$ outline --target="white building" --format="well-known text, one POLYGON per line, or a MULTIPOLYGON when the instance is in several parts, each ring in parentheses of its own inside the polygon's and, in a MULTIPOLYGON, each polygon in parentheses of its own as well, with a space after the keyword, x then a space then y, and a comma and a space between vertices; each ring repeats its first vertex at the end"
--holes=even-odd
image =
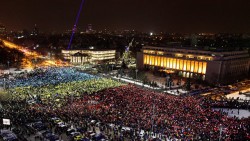
POLYGON ((82 64, 87 62, 96 63, 103 61, 105 61, 115 59, 116 51, 117 50, 102 50, 86 49, 84 50, 62 50, 62 53, 64 57, 64 59, 70 60, 71 63, 76 64, 82 64))

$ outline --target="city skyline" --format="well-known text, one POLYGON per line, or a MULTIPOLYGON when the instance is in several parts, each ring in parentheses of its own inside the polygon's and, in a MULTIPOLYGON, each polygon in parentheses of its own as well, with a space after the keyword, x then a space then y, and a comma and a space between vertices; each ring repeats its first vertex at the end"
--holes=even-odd
MULTIPOLYGON (((109 0, 105 1, 85 0, 85 2, 79 19, 78 28, 85 30, 88 24, 93 24, 93 29, 100 30, 104 29, 113 30, 136 30, 146 32, 169 32, 190 33, 207 32, 216 33, 220 32, 237 33, 250 33, 250 21, 249 16, 250 2, 246 0, 238 1, 229 0, 213 1, 197 1, 199 0, 183 1, 157 0, 153 2, 149 0, 139 1, 134 1, 130 0, 122 1, 109 0)), ((81 1, 81 0, 70 1, 62 0, 47 1, 49 0, 37 1, 32 0, 20 1, 15 0, 11 1, 2 1, 3 6, 0 10, 0 22, 6 26, 8 30, 18 30, 27 29, 31 30, 36 23, 40 30, 46 32, 61 32, 73 28, 74 23, 81 1)))

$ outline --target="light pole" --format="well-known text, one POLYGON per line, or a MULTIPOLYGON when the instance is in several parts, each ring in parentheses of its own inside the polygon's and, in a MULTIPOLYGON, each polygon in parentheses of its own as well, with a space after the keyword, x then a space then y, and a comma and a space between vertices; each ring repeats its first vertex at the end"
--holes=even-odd
POLYGON ((219 141, 221 141, 222 135, 222 125, 220 123, 220 130, 219 141))
POLYGON ((155 103, 153 103, 152 115, 151 120, 152 125, 151 126, 151 135, 154 131, 154 117, 155 107, 155 103))
POLYGON ((115 75, 113 74, 113 70, 114 64, 112 64, 111 67, 112 69, 110 75, 111 73, 111 76, 115 75))
POLYGON ((35 69, 37 66, 36 67, 37 63, 37 59, 36 57, 34 61, 36 62, 34 62, 35 64, 35 69))
POLYGON ((169 88, 171 91, 172 81, 173 80, 170 80, 169 83, 169 88))
POLYGON ((7 61, 8 67, 8 75, 10 72, 9 63, 11 62, 7 61))
POLYGON ((166 78, 167 80, 167 84, 166 82, 168 88, 169 87, 171 86, 169 84, 170 78, 169 74, 166 78))
POLYGON ((72 91, 70 97, 71 95, 71 105, 73 102, 73 98, 74 100, 73 95, 73 94, 72 91))
POLYGON ((6 78, 4 76, 4 91, 6 87, 6 78))
POLYGON ((138 69, 135 70, 136 74, 136 81, 137 79, 137 75, 138 69))

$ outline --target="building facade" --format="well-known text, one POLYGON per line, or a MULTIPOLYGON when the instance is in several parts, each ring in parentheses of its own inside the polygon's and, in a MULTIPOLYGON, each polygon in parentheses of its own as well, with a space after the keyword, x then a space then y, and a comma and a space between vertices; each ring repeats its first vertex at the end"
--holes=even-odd
POLYGON ((105 61, 115 59, 116 54, 116 50, 94 50, 89 49, 85 50, 62 50, 62 54, 64 58, 65 59, 70 60, 71 63, 76 64, 83 64, 88 62, 93 63, 97 63, 101 61, 105 61))
POLYGON ((216 52, 201 50, 186 48, 178 48, 162 47, 144 46, 141 52, 137 54, 137 68, 141 69, 149 67, 150 68, 163 69, 168 71, 175 72, 179 75, 183 77, 190 78, 196 78, 200 79, 205 80, 210 83, 227 83, 239 80, 243 78, 243 77, 247 77, 249 70, 249 56, 248 51, 239 51, 221 52, 214 51, 216 52))

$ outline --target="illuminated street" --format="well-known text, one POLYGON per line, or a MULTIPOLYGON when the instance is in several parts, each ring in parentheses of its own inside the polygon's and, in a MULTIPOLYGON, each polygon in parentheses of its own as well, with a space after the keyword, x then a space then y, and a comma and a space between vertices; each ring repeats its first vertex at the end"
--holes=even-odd
POLYGON ((5 47, 11 48, 12 49, 16 49, 24 53, 25 57, 23 60, 23 62, 21 64, 21 68, 30 69, 36 67, 54 66, 68 66, 69 64, 60 60, 56 60, 48 59, 44 56, 41 55, 35 51, 32 51, 22 46, 18 45, 15 44, 9 41, 0 39, 0 41, 2 41, 5 47), (38 63, 31 60, 37 60, 40 59, 42 60, 41 63, 38 63))

